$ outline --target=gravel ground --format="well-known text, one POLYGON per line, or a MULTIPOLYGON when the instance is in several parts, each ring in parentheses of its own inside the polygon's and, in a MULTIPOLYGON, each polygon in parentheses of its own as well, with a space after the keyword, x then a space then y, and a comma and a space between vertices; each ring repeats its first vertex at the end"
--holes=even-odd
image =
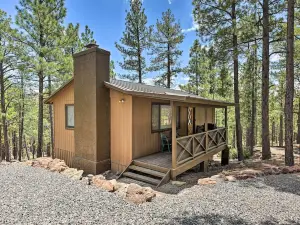
POLYGON ((195 186, 186 189, 175 195, 161 194, 153 202, 140 205, 136 205, 127 203, 113 194, 104 192, 95 187, 85 185, 79 181, 72 181, 62 175, 50 172, 43 169, 34 168, 15 163, 7 166, 0 165, 0 224, 300 224, 300 178, 297 174, 287 175, 269 176, 264 178, 248 181, 242 181, 230 183, 222 183, 212 186, 195 186))

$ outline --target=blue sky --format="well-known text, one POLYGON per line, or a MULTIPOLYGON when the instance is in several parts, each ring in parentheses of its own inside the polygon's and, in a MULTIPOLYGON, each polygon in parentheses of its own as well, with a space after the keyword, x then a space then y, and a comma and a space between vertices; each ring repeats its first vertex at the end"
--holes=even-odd
MULTIPOLYGON (((66 23, 79 23, 82 30, 86 24, 94 31, 95 38, 100 47, 105 49, 111 52, 111 57, 116 63, 116 73, 122 73, 117 62, 122 60, 121 54, 116 50, 114 43, 120 39, 125 25, 125 11, 129 6, 129 0, 66 0, 67 16, 66 23)), ((151 25, 155 24, 157 19, 160 19, 163 12, 170 8, 176 17, 180 22, 186 36, 184 41, 180 47, 183 51, 183 55, 181 58, 181 65, 183 66, 187 65, 189 57, 189 50, 194 40, 197 39, 192 17, 192 0, 144 0, 144 6, 146 14, 148 18, 148 24, 151 25)), ((16 13, 15 6, 18 4, 19 0, 0 0, 0 8, 5 11, 14 18, 16 13)), ((175 82, 175 86, 186 82, 187 78, 182 75, 179 75, 175 82)), ((156 74, 152 73, 146 75, 146 80, 147 84, 156 74)))

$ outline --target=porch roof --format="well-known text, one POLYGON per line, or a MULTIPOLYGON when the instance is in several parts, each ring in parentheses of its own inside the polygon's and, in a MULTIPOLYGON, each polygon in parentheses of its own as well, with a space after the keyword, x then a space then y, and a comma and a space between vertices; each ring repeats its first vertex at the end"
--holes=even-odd
POLYGON ((168 100, 183 102, 194 103, 218 106, 233 106, 236 104, 224 101, 205 98, 179 90, 171 89, 162 87, 143 84, 114 79, 109 82, 105 82, 105 86, 109 88, 113 89, 126 94, 145 97, 150 98, 154 98, 168 100))

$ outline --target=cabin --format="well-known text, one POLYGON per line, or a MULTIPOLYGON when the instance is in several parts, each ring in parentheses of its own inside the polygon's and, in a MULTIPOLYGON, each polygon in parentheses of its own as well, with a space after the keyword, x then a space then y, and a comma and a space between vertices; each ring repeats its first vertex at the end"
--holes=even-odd
POLYGON ((204 98, 183 91, 113 79, 109 79, 109 71, 110 53, 95 46, 90 46, 90 48, 74 55, 74 77, 45 100, 45 104, 53 104, 54 130, 54 151, 55 157, 62 159, 70 166, 82 169, 87 173, 98 174, 107 170, 111 170, 123 176, 153 184, 159 186, 171 180, 175 180, 178 175, 198 165, 205 172, 207 168, 208 161, 215 154, 222 152, 222 164, 228 164, 229 152, 227 144, 227 107, 235 105, 232 103, 204 98), (217 127, 215 123, 215 111, 221 107, 224 111, 225 127, 217 127))

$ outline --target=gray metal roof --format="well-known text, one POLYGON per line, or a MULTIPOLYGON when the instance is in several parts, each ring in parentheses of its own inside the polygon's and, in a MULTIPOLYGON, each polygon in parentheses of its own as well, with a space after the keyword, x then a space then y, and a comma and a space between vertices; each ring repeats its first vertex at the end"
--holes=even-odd
POLYGON ((205 98, 179 90, 171 89, 158 86, 155 86, 137 83, 126 81, 120 80, 116 80, 114 79, 109 82, 105 82, 105 85, 110 88, 129 94, 136 95, 141 95, 147 97, 160 98, 172 100, 187 101, 191 99, 192 100, 198 100, 202 103, 206 103, 212 105, 234 105, 234 103, 230 103, 228 102, 210 99, 205 98))

